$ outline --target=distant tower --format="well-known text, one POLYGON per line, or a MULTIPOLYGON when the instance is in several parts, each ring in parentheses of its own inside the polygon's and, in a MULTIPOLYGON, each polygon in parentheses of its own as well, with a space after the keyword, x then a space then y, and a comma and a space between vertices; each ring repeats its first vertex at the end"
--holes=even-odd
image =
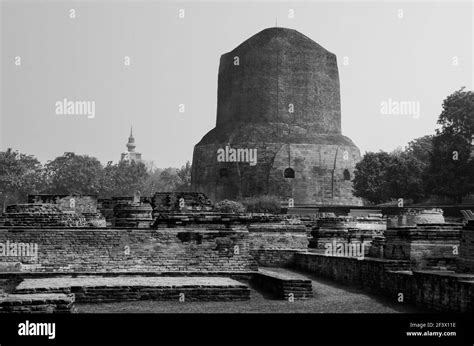
POLYGON ((141 153, 135 152, 136 145, 135 144, 135 140, 133 136, 133 128, 131 127, 130 135, 128 141, 127 145, 126 143, 127 148, 127 152, 121 154, 121 161, 132 162, 141 162, 141 153))

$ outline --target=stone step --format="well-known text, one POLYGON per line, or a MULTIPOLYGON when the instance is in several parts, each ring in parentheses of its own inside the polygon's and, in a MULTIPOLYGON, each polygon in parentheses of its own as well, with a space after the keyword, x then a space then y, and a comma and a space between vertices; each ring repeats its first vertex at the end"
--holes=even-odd
POLYGON ((74 294, 50 293, 40 293, 38 294, 8 294, 0 295, 0 312, 9 313, 13 312, 24 313, 71 313, 76 311, 74 305, 75 299, 74 294))
POLYGON ((304 276, 286 269, 278 268, 260 268, 258 272, 253 279, 255 283, 263 289, 268 291, 275 295, 279 299, 289 299, 291 294, 294 299, 304 299, 313 297, 312 286, 312 282, 304 276))

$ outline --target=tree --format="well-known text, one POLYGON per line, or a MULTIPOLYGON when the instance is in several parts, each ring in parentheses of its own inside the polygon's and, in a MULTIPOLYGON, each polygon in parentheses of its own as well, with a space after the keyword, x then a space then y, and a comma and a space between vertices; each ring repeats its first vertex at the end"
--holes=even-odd
POLYGON ((2 199, 2 209, 5 204, 12 204, 22 202, 26 202, 26 198, 28 194, 38 193, 44 187, 45 181, 41 163, 34 157, 30 155, 22 154, 9 148, 4 152, 0 152, 0 191, 2 199))
POLYGON ((474 192, 474 165, 473 161, 469 159, 472 135, 474 134, 474 93, 471 91, 466 91, 462 88, 446 98, 443 103, 443 110, 439 117, 438 122, 442 127, 436 130, 436 135, 433 139, 433 152, 427 177, 426 186, 427 192, 443 197, 447 197, 459 203, 461 202, 463 197, 474 192))
POLYGON ((179 181, 176 187, 176 191, 190 191, 191 187, 191 172, 192 168, 191 164, 188 160, 185 165, 178 169, 176 173, 178 178, 179 178, 179 181))
POLYGON ((395 151, 390 154, 390 158, 386 167, 385 174, 385 183, 383 189, 386 200, 400 198, 407 199, 411 199, 415 202, 419 201, 424 195, 424 183, 423 179, 424 171, 428 164, 417 158, 413 151, 395 151))
POLYGON ((175 168, 166 168, 161 172, 159 177, 161 182, 164 186, 163 187, 164 191, 176 191, 176 187, 179 183, 179 178, 177 175, 177 169, 175 168))
POLYGON ((69 152, 50 161, 45 166, 46 174, 48 181, 48 185, 47 192, 57 194, 98 194, 101 189, 101 185, 103 173, 103 168, 101 164, 96 158, 85 155, 78 155, 69 152))
POLYGON ((426 190, 431 194, 449 198, 457 203, 461 203, 463 197, 474 191, 474 161, 469 161, 470 149, 462 135, 453 135, 450 133, 444 133, 437 135, 434 139, 434 152, 428 172, 426 182, 426 190))
POLYGON ((189 161, 179 169, 170 167, 165 169, 158 168, 154 170, 150 173, 149 177, 145 185, 146 185, 145 190, 148 195, 152 195, 158 191, 166 192, 183 191, 189 191, 191 186, 191 165, 189 161))
POLYGON ((371 152, 367 152, 364 156, 361 161, 356 164, 353 182, 354 195, 359 197, 364 198, 373 203, 380 203, 386 201, 388 197, 385 183, 387 167, 389 166, 391 159, 390 153, 381 151, 376 153, 371 152))
POLYGON ((432 135, 426 135, 424 136, 410 141, 405 149, 406 154, 418 160, 420 164, 424 166, 424 168, 428 168, 431 161, 434 150, 433 144, 433 140, 434 136, 432 135))
POLYGON ((121 196, 132 196, 137 191, 143 192, 145 189, 145 183, 149 176, 149 174, 144 163, 140 162, 130 162, 122 161, 117 164, 108 163, 104 170, 103 178, 101 183, 102 187, 100 192, 102 197, 121 196))
POLYGON ((437 123, 441 125, 441 129, 436 130, 437 134, 445 134, 458 135, 460 136, 470 143, 471 137, 474 133, 474 91, 464 91, 464 87, 447 97, 443 102, 443 110, 439 118, 437 123))

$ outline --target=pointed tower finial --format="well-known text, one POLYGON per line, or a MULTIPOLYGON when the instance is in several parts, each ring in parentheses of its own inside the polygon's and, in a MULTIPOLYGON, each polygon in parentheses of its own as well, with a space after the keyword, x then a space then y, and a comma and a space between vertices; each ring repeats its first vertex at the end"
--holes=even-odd
POLYGON ((130 137, 133 137, 133 127, 131 124, 130 137))

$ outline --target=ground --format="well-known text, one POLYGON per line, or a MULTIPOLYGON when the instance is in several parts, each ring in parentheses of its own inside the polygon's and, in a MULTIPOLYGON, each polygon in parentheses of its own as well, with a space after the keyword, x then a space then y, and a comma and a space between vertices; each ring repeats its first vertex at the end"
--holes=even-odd
POLYGON ((403 303, 398 303, 395 296, 393 300, 378 297, 367 293, 361 289, 344 286, 307 273, 299 272, 298 274, 304 276, 312 281, 314 298, 291 302, 274 299, 251 286, 251 301, 227 302, 196 302, 140 301, 94 304, 76 304, 79 313, 413 313, 426 312, 425 310, 403 303))

